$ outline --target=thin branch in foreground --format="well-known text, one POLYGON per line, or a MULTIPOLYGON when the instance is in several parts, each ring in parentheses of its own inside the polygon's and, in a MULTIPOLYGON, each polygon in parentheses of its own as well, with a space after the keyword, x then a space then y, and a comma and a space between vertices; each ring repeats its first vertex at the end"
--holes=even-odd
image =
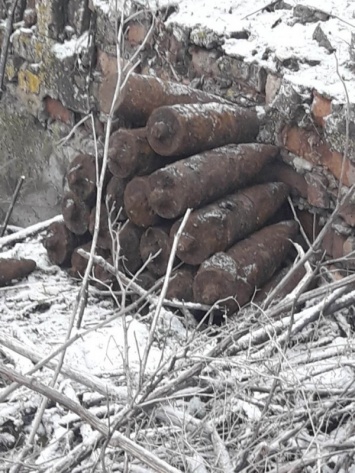
MULTIPOLYGON (((50 387, 44 385, 33 378, 29 378, 7 367, 3 364, 0 364, 0 372, 5 378, 18 383, 40 394, 49 399, 62 405, 69 410, 75 413, 84 421, 91 425, 92 428, 98 431, 107 438, 110 435, 108 427, 95 416, 79 404, 50 387)), ((119 447, 152 468, 159 473, 181 473, 181 472, 145 449, 118 432, 111 434, 110 444, 115 447, 119 447)))
POLYGON ((3 225, 0 231, 0 239, 4 234, 7 228, 9 220, 11 216, 18 197, 20 191, 23 183, 25 179, 25 176, 21 176, 18 181, 14 192, 11 201, 8 211, 7 211, 3 225))
POLYGON ((43 231, 49 227, 52 223, 59 222, 63 221, 63 215, 57 215, 57 216, 42 222, 37 223, 29 227, 20 230, 14 233, 0 238, 0 249, 8 245, 11 245, 26 239, 27 237, 35 235, 43 231))
POLYGON ((177 232, 174 238, 169 258, 168 265, 165 276, 163 285, 158 301, 150 329, 147 344, 143 356, 141 372, 140 379, 141 386, 144 375, 145 371, 150 350, 154 340, 154 336, 156 328, 168 287, 171 274, 173 267, 177 249, 178 243, 184 228, 193 209, 188 209, 186 212, 177 232))

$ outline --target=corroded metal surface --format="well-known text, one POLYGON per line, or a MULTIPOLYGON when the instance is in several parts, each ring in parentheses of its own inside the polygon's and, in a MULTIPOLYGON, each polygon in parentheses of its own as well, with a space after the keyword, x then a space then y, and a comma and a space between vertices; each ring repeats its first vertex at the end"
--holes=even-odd
POLYGON ((259 121, 255 111, 241 108, 237 106, 218 103, 208 103, 206 104, 190 104, 161 107, 155 110, 151 115, 147 123, 147 135, 149 143, 156 152, 164 156, 174 156, 178 155, 187 156, 207 150, 233 143, 246 143, 254 141, 259 131, 259 121))
POLYGON ((287 221, 266 227, 230 248, 226 253, 218 252, 202 264, 194 280, 193 289, 195 300, 202 303, 212 304, 219 300, 226 299, 222 302, 230 311, 246 304, 251 298, 256 289, 266 283, 272 276, 285 258, 291 246, 291 241, 296 235, 299 227, 295 221, 287 221))
MULTIPOLYGON (((156 77, 132 73, 128 79, 123 91, 115 105, 115 115, 123 118, 134 126, 137 127, 145 125, 151 113, 157 108, 166 105, 193 103, 203 103, 219 101, 220 102, 225 102, 222 98, 175 82, 168 81, 164 81, 156 77)), ((105 113, 109 112, 112 102, 113 92, 116 86, 117 78, 117 74, 112 74, 103 80, 102 91, 112 90, 112 94, 102 93, 100 98, 101 108, 105 113)))
POLYGON ((129 272, 133 274, 141 267, 142 261, 139 249, 140 244, 140 240, 144 230, 131 222, 127 221, 120 230, 118 235, 119 241, 120 253, 122 266, 129 272))
POLYGON ((72 232, 78 235, 83 235, 88 231, 90 216, 90 207, 73 192, 70 191, 65 193, 62 199, 62 211, 64 222, 67 228, 72 232))
POLYGON ((196 208, 213 201, 246 185, 263 167, 267 163, 274 159, 278 152, 278 148, 272 145, 252 144, 242 144, 223 147, 208 151, 177 162, 155 172, 149 176, 149 185, 147 194, 151 208, 160 216, 166 218, 174 218, 183 214, 187 208, 196 208))
POLYGON ((171 162, 172 161, 159 155, 152 149, 147 140, 146 133, 146 128, 132 129, 131 130, 122 128, 114 132, 110 138, 109 159, 108 166, 113 175, 122 178, 130 178, 137 176, 147 175, 171 162))
POLYGON ((140 243, 140 252, 143 262, 147 262, 148 258, 152 258, 151 262, 146 267, 154 274, 158 276, 163 276, 166 271, 172 246, 172 241, 169 235, 171 224, 166 224, 164 225, 149 227, 143 234, 140 243))
POLYGON ((185 265, 180 268, 174 271, 172 274, 171 280, 169 282, 168 289, 166 294, 166 298, 171 300, 176 299, 181 301, 192 302, 193 300, 193 293, 192 288, 194 277, 196 273, 196 268, 191 266, 185 265))
POLYGON ((5 286, 9 284, 14 280, 22 279, 28 275, 35 270, 36 266, 35 260, 27 259, 20 259, 4 258, 0 258, 0 287, 5 286))
POLYGON ((117 220, 122 221, 126 220, 127 216, 124 210, 124 200, 123 202, 124 191, 128 181, 124 179, 114 176, 112 176, 106 188, 105 203, 111 215, 111 219, 113 220, 117 218, 117 220))
MULTIPOLYGON (((259 228, 277 211, 284 201, 288 194, 288 187, 282 183, 269 183, 269 184, 254 186, 230 195, 193 212, 187 222, 178 243, 177 255, 183 262, 194 265, 200 264, 214 253, 225 250, 233 244, 259 228)), ((179 228, 180 220, 173 225, 171 232, 173 236, 179 228)))
POLYGON ((136 177, 131 180, 126 187, 124 194, 124 207, 128 217, 135 224, 146 228, 161 222, 160 218, 152 208, 150 204, 149 197, 151 193, 151 189, 148 177, 144 176, 136 177))
POLYGON ((96 196, 96 168, 95 157, 87 154, 80 154, 73 159, 73 160, 70 164, 67 173, 67 179, 70 190, 76 194, 83 201, 93 204, 96 196))
POLYGON ((46 249, 49 260, 54 264, 61 266, 66 266, 70 264, 71 256, 76 247, 81 244, 80 239, 67 228, 63 222, 55 222, 50 225, 46 236, 43 241, 43 244, 46 249))

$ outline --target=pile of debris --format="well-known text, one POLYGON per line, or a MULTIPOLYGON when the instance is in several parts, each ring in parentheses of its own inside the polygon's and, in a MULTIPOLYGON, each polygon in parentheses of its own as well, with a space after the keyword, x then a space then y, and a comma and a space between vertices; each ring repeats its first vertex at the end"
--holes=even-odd
MULTIPOLYGON (((258 183, 264 168, 275 160, 279 151, 275 146, 255 143, 259 130, 259 118, 254 110, 240 108, 217 97, 182 85, 162 81, 153 77, 131 74, 116 107, 116 116, 128 126, 114 131, 110 139, 108 168, 105 173, 103 198, 100 209, 100 226, 97 243, 99 255, 112 264, 116 259, 115 235, 118 231, 120 253, 119 268, 133 275, 145 262, 147 270, 139 277, 148 290, 166 271, 174 237, 178 232, 183 215, 190 208, 194 209, 187 222, 178 241, 176 262, 179 266, 170 282, 167 297, 206 304, 212 304, 226 298, 226 307, 232 311, 248 302, 256 291, 269 280, 285 260, 299 229, 295 221, 270 221, 289 195, 288 186, 281 182, 258 183)), ((97 178, 102 162, 94 156, 79 154, 70 164, 66 177, 69 190, 63 195, 62 208, 64 223, 56 223, 52 225, 45 243, 51 261, 62 266, 72 265, 70 271, 73 276, 83 275, 88 261, 79 254, 78 249, 90 250, 97 213, 96 204, 97 178)), ((112 276, 99 267, 95 267, 95 278, 104 283, 112 283, 112 276)))

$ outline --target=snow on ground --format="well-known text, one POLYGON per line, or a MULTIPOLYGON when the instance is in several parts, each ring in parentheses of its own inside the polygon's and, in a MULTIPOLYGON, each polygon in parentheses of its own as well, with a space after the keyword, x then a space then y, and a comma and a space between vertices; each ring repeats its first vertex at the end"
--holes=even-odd
MULTIPOLYGON (((76 298, 79 291, 79 285, 62 270, 58 267, 51 265, 40 238, 17 244, 9 250, 1 253, 1 257, 28 258, 35 259, 38 269, 25 280, 14 285, 0 289, 0 329, 2 333, 7 333, 37 350, 40 347, 42 353, 49 353, 64 343, 76 298)), ((122 318, 118 317, 107 326, 87 334, 84 339, 80 339, 68 349, 66 359, 72 367, 79 367, 89 372, 99 373, 124 370, 122 355, 124 347, 122 318)), ((128 335, 129 353, 131 367, 138 373, 140 359, 148 337, 148 325, 130 316, 126 319, 129 325, 128 335)), ((83 330, 90 328, 112 316, 115 310, 114 303, 109 299, 90 295, 84 318, 83 330)), ((155 370, 162 356, 162 350, 153 345, 148 362, 148 372, 155 370)), ((20 356, 21 367, 25 372, 31 363, 20 356)), ((165 349, 165 356, 169 355, 171 351, 168 345, 165 349)), ((177 328, 177 339, 181 334, 182 326, 177 328)))

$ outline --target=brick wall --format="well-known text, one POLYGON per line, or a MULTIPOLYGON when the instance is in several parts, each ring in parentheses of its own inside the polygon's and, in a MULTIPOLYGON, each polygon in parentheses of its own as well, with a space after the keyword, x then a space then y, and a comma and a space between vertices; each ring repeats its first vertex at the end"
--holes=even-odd
MULTIPOLYGON (((57 213, 63 182, 64 169, 71 158, 78 151, 89 151, 93 149, 91 121, 78 126, 72 137, 61 147, 57 143, 90 111, 94 112, 96 130, 99 137, 103 134, 106 119, 107 103, 112 94, 111 76, 116 70, 115 22, 105 3, 85 0, 29 0, 21 2, 6 69, 6 92, 0 104, 0 124, 5 131, 0 138, 0 165, 7 171, 0 176, 0 208, 5 210, 18 176, 23 173, 28 177, 15 217, 15 223, 26 224, 57 213)), ((310 234, 316 232, 315 222, 320 226, 328 219, 335 206, 339 192, 342 196, 355 182, 355 136, 352 132, 346 141, 346 106, 312 88, 296 87, 284 77, 283 71, 276 73, 255 62, 251 63, 223 53, 220 36, 200 27, 190 28, 175 24, 167 24, 168 11, 160 11, 157 16, 155 29, 140 56, 141 62, 136 71, 190 84, 205 91, 216 93, 246 107, 258 107, 263 125, 258 138, 260 142, 274 143, 282 148, 278 166, 268 170, 269 175, 285 181, 291 186, 294 203, 300 214, 307 212, 313 216, 305 226, 310 234), (346 146, 349 150, 344 158, 346 146)), ((348 201, 341 210, 324 243, 324 250, 332 257, 337 258, 352 252, 355 239, 355 198, 348 201)), ((123 61, 128 59, 142 42, 150 27, 151 15, 147 13, 135 17, 125 30, 126 47, 123 61)), ((0 10, 0 45, 5 27, 6 11, 0 10)), ((349 125, 351 133, 355 124, 353 107, 350 103, 349 125)))

